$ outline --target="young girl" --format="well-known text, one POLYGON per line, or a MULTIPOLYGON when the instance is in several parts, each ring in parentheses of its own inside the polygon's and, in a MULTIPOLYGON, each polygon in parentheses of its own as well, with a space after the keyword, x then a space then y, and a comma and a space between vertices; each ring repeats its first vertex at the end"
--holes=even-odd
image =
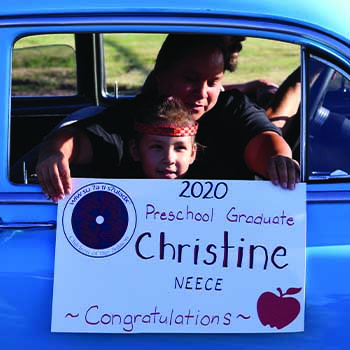
POLYGON ((135 174, 130 174, 130 177, 140 177, 162 179, 170 179, 183 178, 189 167, 194 161, 196 156, 197 148, 195 141, 195 135, 197 131, 198 124, 194 120, 189 110, 185 108, 181 101, 171 97, 160 100, 154 103, 146 102, 137 102, 135 111, 134 132, 133 138, 129 142, 129 152, 134 161, 138 162, 139 166, 139 176, 135 174))

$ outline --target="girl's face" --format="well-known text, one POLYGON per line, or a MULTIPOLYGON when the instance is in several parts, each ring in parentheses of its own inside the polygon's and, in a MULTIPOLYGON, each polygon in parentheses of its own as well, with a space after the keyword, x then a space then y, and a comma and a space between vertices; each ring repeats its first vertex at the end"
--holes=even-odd
POLYGON ((193 137, 189 136, 177 137, 152 135, 144 134, 137 145, 135 140, 131 140, 130 145, 130 152, 135 161, 140 161, 142 167, 146 178, 165 179, 174 179, 184 177, 190 165, 195 159, 197 147, 193 141, 193 137))
POLYGON ((216 48, 201 48, 186 55, 168 70, 156 73, 157 84, 159 95, 169 96, 173 96, 180 99, 191 112, 195 120, 198 120, 203 114, 211 109, 216 104, 222 85, 222 80, 224 72, 224 58, 220 50, 216 48))

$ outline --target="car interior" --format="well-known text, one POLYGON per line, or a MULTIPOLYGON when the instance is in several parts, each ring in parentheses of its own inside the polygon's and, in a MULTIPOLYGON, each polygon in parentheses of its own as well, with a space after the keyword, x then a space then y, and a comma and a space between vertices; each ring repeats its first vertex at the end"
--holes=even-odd
MULTIPOLYGON (((11 135, 10 144, 10 180, 15 183, 36 183, 35 168, 38 146, 45 136, 58 127, 96 114, 113 103, 116 98, 131 98, 140 92, 143 83, 152 69, 157 52, 166 34, 76 33, 33 36, 20 39, 14 44, 12 66, 11 135), (135 41, 134 47, 126 45, 130 38, 135 41)), ((310 57, 306 76, 307 84, 306 113, 308 117, 304 126, 306 136, 301 137, 301 108, 289 124, 288 133, 283 135, 292 148, 294 158, 301 162, 307 163, 307 181, 333 180, 350 177, 350 166, 347 155, 347 150, 350 143, 350 79, 346 74, 330 63, 314 55, 310 57), (300 142, 307 144, 306 153, 300 153, 300 142)), ((224 83, 240 83, 248 80, 266 79, 279 85, 293 69, 300 65, 300 46, 278 42, 274 43, 272 55, 281 54, 281 44, 286 59, 278 65, 264 67, 264 54, 260 54, 260 62, 256 54, 271 45, 272 41, 256 38, 247 38, 239 57, 238 69, 232 73, 225 73, 224 83)), ((85 167, 72 168, 73 176, 89 177, 89 173, 85 167)))

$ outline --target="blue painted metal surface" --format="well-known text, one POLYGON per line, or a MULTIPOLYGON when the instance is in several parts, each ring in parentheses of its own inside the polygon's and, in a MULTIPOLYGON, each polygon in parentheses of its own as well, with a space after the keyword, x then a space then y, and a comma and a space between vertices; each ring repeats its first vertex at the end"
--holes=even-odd
POLYGON ((262 1, 252 0, 215 0, 193 1, 180 0, 171 2, 167 2, 160 0, 150 0, 146 2, 142 0, 131 1, 125 0, 121 1, 107 0, 102 1, 86 0, 71 1, 67 0, 57 1, 34 0, 30 2, 23 0, 15 1, 3 0, 0 10, 0 17, 7 16, 18 18, 22 16, 63 15, 82 15, 93 14, 97 15, 116 14, 147 14, 154 13, 178 16, 184 14, 192 16, 235 16, 243 18, 272 19, 277 21, 294 22, 309 27, 318 29, 349 41, 350 37, 350 4, 348 0, 307 0, 283 1, 269 0, 262 1))
POLYGON ((347 349, 346 344, 349 344, 350 337, 347 331, 348 327, 350 302, 350 286, 343 278, 344 267, 349 266, 350 258, 350 245, 307 248, 307 295, 305 332, 292 334, 239 334, 223 335, 205 334, 197 335, 185 334, 181 335, 159 334, 118 335, 104 334, 61 334, 50 333, 55 230, 46 231, 12 231, 2 232, 0 238, 1 251, 0 290, 0 342, 3 349, 29 348, 52 349, 143 349, 147 348, 158 349, 212 349, 221 346, 230 349, 312 349, 318 347, 322 349, 347 349))

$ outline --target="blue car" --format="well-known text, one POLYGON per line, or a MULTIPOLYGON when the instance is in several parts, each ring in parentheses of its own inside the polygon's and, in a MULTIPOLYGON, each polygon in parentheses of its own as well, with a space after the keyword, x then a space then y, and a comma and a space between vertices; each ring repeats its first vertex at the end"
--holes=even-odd
MULTIPOLYGON (((152 349, 279 349, 295 349, 346 350, 350 344, 350 283, 349 279, 350 255, 349 213, 350 203, 350 1, 346 0, 323 1, 227 0, 180 1, 166 2, 157 0, 83 1, 2 0, 0 10, 0 124, 1 141, 0 166, 0 342, 1 349, 152 349), (301 90, 299 111, 284 134, 301 166, 301 181, 307 184, 306 286, 305 327, 304 332, 257 334, 88 334, 51 332, 52 297, 53 293, 57 205, 42 193, 35 174, 35 154, 42 139, 61 124, 95 114, 112 104, 115 99, 129 99, 137 94, 152 67, 153 61, 138 62, 147 52, 136 55, 138 49, 154 48, 154 56, 168 32, 235 35, 245 37, 240 64, 236 72, 226 77, 225 84, 238 78, 245 65, 253 67, 260 54, 261 62, 271 61, 278 74, 266 77, 279 85, 288 74, 280 58, 287 57, 290 66, 300 71, 301 90), (119 53, 129 57, 129 66, 125 68, 115 60, 119 53), (124 44, 131 38, 139 41, 133 51, 124 44), (250 43, 259 50, 249 52, 250 43)), ((82 177, 86 169, 72 169, 73 176, 82 177)))

